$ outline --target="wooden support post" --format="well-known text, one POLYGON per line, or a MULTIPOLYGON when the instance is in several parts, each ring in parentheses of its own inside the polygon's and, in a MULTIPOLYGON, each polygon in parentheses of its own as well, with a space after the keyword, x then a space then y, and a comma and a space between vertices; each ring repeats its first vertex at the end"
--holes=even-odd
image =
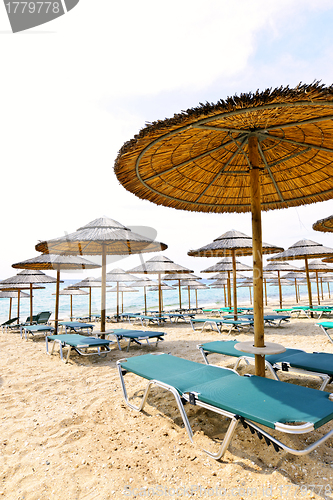
POLYGON ((56 294, 55 313, 55 333, 57 336, 58 332, 58 328, 59 310, 59 302, 60 282, 60 267, 58 264, 57 268, 56 283, 56 294))
MULTIPOLYGON (((312 302, 312 294, 310 278, 309 273, 308 260, 306 256, 305 258, 305 266, 306 274, 307 284, 308 294, 309 306, 311 309, 313 305, 312 302)), ((310 313, 311 318, 313 318, 313 312, 310 313)))
POLYGON ((237 320, 237 297, 236 278, 236 261, 235 250, 232 250, 232 255, 233 275, 233 301, 234 315, 234 319, 237 320))
POLYGON ((30 284, 30 322, 31 326, 33 322, 33 286, 31 282, 30 284))
MULTIPOLYGON (((102 251, 102 270, 101 291, 101 332, 105 332, 106 307, 106 250, 103 244, 102 251)), ((105 338, 105 335, 102 335, 101 338, 105 338)))
MULTIPOLYGON (((252 218, 252 233, 253 255, 253 292, 254 314, 254 347, 264 347, 264 330, 263 307, 263 286, 262 253, 262 238, 261 215, 261 197, 260 174, 259 163, 258 140, 256 136, 250 136, 248 140, 249 152, 249 158, 251 166, 250 173, 251 208, 252 218)), ((265 377, 265 357, 261 355, 255 355, 255 374, 259 376, 265 377)))
POLYGON ((279 299, 280 309, 281 309, 283 304, 282 303, 282 290, 281 283, 280 272, 279 270, 277 271, 278 277, 278 281, 279 295, 279 299))

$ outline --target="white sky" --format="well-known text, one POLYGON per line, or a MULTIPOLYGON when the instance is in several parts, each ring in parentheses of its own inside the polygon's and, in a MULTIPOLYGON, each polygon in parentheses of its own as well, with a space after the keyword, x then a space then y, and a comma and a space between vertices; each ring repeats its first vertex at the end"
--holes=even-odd
MULTIPOLYGON (((197 273, 219 260, 187 257, 187 252, 210 242, 226 231, 235 229, 251 235, 250 214, 199 214, 160 207, 135 197, 119 184, 113 172, 113 166, 118 150, 148 122, 169 117, 183 109, 197 106, 201 102, 212 102, 239 93, 320 80, 327 85, 333 84, 333 5, 331 0, 234 0, 170 0, 166 2, 151 0, 80 0, 79 4, 67 14, 49 23, 25 32, 12 34, 4 5, 0 5, 0 35, 2 71, 0 101, 1 118, 0 122, 2 171, 1 178, 1 227, 0 280, 16 274, 10 264, 36 256, 35 244, 40 240, 58 237, 104 215, 130 226, 148 226, 157 230, 157 239, 167 244, 166 256, 197 273)), ((286 248, 304 237, 333 248, 333 234, 312 231, 312 223, 333 214, 333 200, 324 203, 263 213, 263 240, 286 248)), ((108 266, 129 269, 140 264, 138 255, 108 266)), ((80 279, 87 275, 100 275, 98 270, 74 276, 80 279)))

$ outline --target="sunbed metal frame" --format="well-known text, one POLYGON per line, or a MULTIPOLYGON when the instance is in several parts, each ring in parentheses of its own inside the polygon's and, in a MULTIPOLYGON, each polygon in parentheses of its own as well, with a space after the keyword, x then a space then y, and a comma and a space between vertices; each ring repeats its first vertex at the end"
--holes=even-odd
MULTIPOLYGON (((136 406, 130 402, 128 397, 124 379, 127 370, 122 368, 121 363, 128 360, 124 358, 117 361, 117 366, 124 398, 127 405, 132 409, 138 411, 142 411, 147 401, 151 388, 156 386, 168 391, 174 396, 190 441, 194 444, 193 436, 193 432, 184 407, 184 403, 189 403, 206 409, 230 419, 230 423, 218 451, 215 453, 205 449, 201 449, 212 458, 216 460, 220 460, 227 450, 237 427, 240 422, 246 429, 248 426, 252 434, 256 433, 260 440, 263 438, 268 446, 272 444, 276 452, 281 449, 294 455, 301 456, 308 454, 329 439, 333 434, 333 428, 324 436, 302 450, 298 450, 290 447, 274 437, 252 421, 237 414, 216 407, 201 401, 198 398, 199 393, 195 392, 185 393, 180 394, 175 387, 155 379, 149 380, 139 406, 136 406)), ((308 422, 303 424, 291 425, 275 422, 275 430, 285 433, 297 435, 314 431, 314 425, 308 422)), ((228 368, 220 367, 216 367, 222 370, 229 370, 240 376, 236 371, 228 368)), ((153 353, 159 355, 163 353, 153 353)))
POLYGON ((145 340, 149 346, 150 344, 149 340, 156 339, 155 347, 157 346, 159 341, 164 341, 163 337, 167 334, 163 332, 156 332, 132 330, 121 329, 116 329, 116 331, 112 330, 113 331, 108 332, 108 335, 112 335, 116 337, 117 342, 119 350, 122 350, 121 346, 119 341, 123 339, 129 340, 126 351, 128 352, 130 347, 131 342, 141 345, 141 341, 145 340), (136 333, 139 335, 135 337, 129 337, 128 334, 130 333, 136 333), (121 332, 121 333, 117 333, 117 330, 121 332))
MULTIPOLYGON (((67 364, 72 350, 83 356, 89 356, 98 354, 100 357, 102 354, 106 354, 111 351, 110 347, 104 343, 93 345, 85 343, 84 344, 85 340, 89 340, 95 339, 100 341, 101 339, 94 337, 89 337, 87 338, 81 335, 77 334, 78 336, 82 338, 82 344, 77 345, 73 346, 69 344, 62 338, 56 339, 54 338, 50 339, 46 336, 46 353, 49 355, 53 355, 54 349, 57 343, 59 346, 59 351, 61 360, 67 364), (65 360, 64 357, 63 348, 67 348, 67 354, 65 360), (97 348, 97 351, 91 352, 86 351, 90 348, 97 348), (51 350, 49 353, 48 343, 52 342, 51 350), (101 351, 102 346, 105 350, 101 351), (85 349, 85 351, 81 351, 81 349, 85 349)), ((112 344, 114 341, 107 341, 112 344)))
MULTIPOLYGON (((331 343, 333 343, 333 340, 329 333, 326 326, 326 329, 322 324, 318 323, 318 324, 315 325, 321 328, 319 329, 321 329, 324 333, 331 343)), ((332 323, 332 330, 333 328, 333 321, 332 323)))
POLYGON ((39 325, 33 324, 31 325, 20 325, 20 334, 21 338, 25 337, 25 340, 29 340, 28 339, 29 334, 35 337, 35 335, 42 335, 46 336, 53 332, 55 329, 49 325, 39 325))
POLYGON ((251 320, 245 320, 219 319, 210 318, 194 319, 190 319, 190 323, 192 327, 193 331, 197 332, 194 325, 196 323, 203 324, 202 329, 201 327, 200 333, 205 329, 206 325, 210 325, 212 330, 214 330, 214 324, 218 333, 222 333, 222 325, 229 325, 228 335, 232 333, 235 329, 238 332, 243 332, 245 328, 249 329, 253 327, 255 321, 251 320))
MULTIPOLYGON (((320 391, 324 391, 329 383, 333 382, 333 378, 331 375, 304 369, 298 368, 291 366, 288 361, 283 361, 274 363, 273 366, 265 357, 265 367, 271 374, 274 379, 280 381, 279 375, 278 377, 277 373, 278 371, 287 372, 305 376, 309 376, 322 379, 322 383, 319 389, 320 391)), ((248 365, 254 363, 255 359, 251 356, 249 356, 244 353, 244 355, 238 356, 233 368, 236 372, 243 361, 248 365)), ((198 344, 197 347, 201 353, 206 364, 209 366, 208 355, 213 354, 219 354, 232 357, 231 354, 209 351, 205 351, 202 344, 198 344)))

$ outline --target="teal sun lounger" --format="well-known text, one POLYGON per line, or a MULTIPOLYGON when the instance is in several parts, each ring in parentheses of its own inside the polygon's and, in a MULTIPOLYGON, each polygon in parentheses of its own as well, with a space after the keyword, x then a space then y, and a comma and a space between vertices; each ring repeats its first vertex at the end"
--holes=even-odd
MULTIPOLYGON (((275 379, 279 380, 277 373, 279 371, 295 373, 301 375, 317 377, 322 380, 322 384, 319 390, 324 390, 328 384, 333 381, 333 354, 321 352, 309 353, 299 349, 295 349, 287 348, 285 352, 279 354, 265 355, 265 365, 275 379)), ((206 364, 209 364, 208 355, 213 354, 219 354, 238 358, 233 368, 236 371, 243 360, 246 364, 254 362, 254 355, 240 351, 235 348, 236 340, 232 341, 226 341, 222 340, 218 341, 208 342, 197 346, 201 353, 206 364)))
POLYGON ((147 354, 117 361, 117 365, 125 401, 130 408, 141 411, 146 403, 151 387, 157 386, 172 393, 175 399, 190 440, 193 442, 193 433, 184 406, 186 402, 212 411, 230 420, 230 424, 217 453, 204 450, 213 459, 220 459, 228 448, 238 424, 242 424, 274 447, 277 452, 279 448, 296 455, 308 454, 333 435, 333 429, 327 432, 323 437, 301 450, 291 448, 269 433, 269 429, 289 434, 298 434, 309 433, 333 420, 333 396, 328 393, 305 387, 256 376, 243 377, 233 370, 212 365, 201 364, 166 354, 147 354), (125 377, 128 372, 148 381, 144 394, 139 405, 135 406, 129 399, 125 385, 125 377), (261 427, 267 427, 268 431, 261 427))
POLYGON ((197 324, 202 325, 201 332, 208 326, 214 331, 214 326, 218 332, 222 333, 223 326, 228 327, 228 335, 235 330, 238 332, 244 331, 244 328, 248 329, 253 327, 254 321, 253 319, 249 319, 245 318, 236 320, 227 318, 223 319, 224 318, 196 318, 194 319, 190 318, 189 320, 192 327, 193 331, 196 331, 195 326, 197 324))
POLYGON ((113 341, 101 339, 93 337, 88 337, 78 334, 61 334, 57 335, 46 336, 46 353, 52 355, 57 344, 59 347, 60 356, 61 360, 67 363, 69 359, 72 349, 79 354, 85 356, 99 354, 97 355, 105 354, 111 351, 110 346, 113 342, 113 341), (67 349, 67 354, 65 360, 64 357, 63 349, 67 349), (49 353, 49 342, 53 344, 49 353))
POLYGON ((21 325, 20 328, 20 332, 21 338, 25 337, 25 340, 28 340, 30 334, 33 338, 36 336, 46 336, 54 331, 54 328, 49 325, 21 325))
MULTIPOLYGON (((326 335, 329 340, 329 341, 333 343, 333 340, 329 332, 330 332, 331 329, 333 329, 333 321, 323 321, 325 322, 320 322, 315 325, 318 326, 319 326, 324 334, 326 335)), ((333 333, 333 330, 332 331, 333 333)))
POLYGON ((124 339, 128 340, 127 351, 129 351, 130 344, 133 343, 140 345, 143 340, 145 340, 149 346, 150 345, 149 340, 156 339, 156 347, 159 341, 163 341, 165 333, 163 332, 140 331, 136 330, 122 329, 115 329, 107 333, 115 336, 119 350, 122 350, 120 343, 120 340, 124 339))

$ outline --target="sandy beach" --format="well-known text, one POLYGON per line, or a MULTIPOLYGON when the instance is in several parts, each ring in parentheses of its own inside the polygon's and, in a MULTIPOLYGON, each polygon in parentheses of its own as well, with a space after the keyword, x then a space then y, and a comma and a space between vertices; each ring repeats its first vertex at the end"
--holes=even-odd
MULTIPOLYGON (((129 353, 119 351, 115 343, 107 357, 80 357, 74 353, 68 364, 62 363, 58 354, 47 356, 44 339, 23 341, 18 333, 1 333, 1 413, 0 498, 15 500, 73 499, 174 498, 333 498, 333 441, 329 440, 307 456, 297 457, 283 451, 277 453, 239 425, 228 450, 220 461, 211 460, 200 447, 212 448, 211 437, 221 436, 226 426, 217 416, 197 407, 190 407, 188 411, 195 435, 195 446, 190 443, 172 396, 164 391, 154 389, 143 412, 136 412, 125 406, 115 362, 121 358, 157 351, 154 346, 131 346, 129 353)), ((300 317, 279 328, 265 327, 266 340, 292 348, 333 353, 333 345, 315 324, 319 320, 300 317)), ((200 362, 202 358, 196 346, 203 341, 226 339, 251 340, 251 332, 228 336, 210 330, 193 332, 189 324, 169 324, 158 329, 167 333, 165 341, 160 343, 157 350, 200 362)), ((286 374, 281 374, 283 380, 318 388, 320 384, 317 379, 286 374)), ((127 374, 128 393, 140 395, 145 383, 127 374)), ((312 435, 288 436, 285 441, 296 448, 314 440, 312 435)), ((235 359, 212 355, 209 362, 232 367, 235 359)), ((330 424, 326 424, 314 433, 316 439, 328 431, 330 424)), ((270 303, 267 312, 278 306, 270 303)), ((128 322, 120 326, 129 329, 128 322)), ((330 384, 326 391, 333 390, 330 384)))

